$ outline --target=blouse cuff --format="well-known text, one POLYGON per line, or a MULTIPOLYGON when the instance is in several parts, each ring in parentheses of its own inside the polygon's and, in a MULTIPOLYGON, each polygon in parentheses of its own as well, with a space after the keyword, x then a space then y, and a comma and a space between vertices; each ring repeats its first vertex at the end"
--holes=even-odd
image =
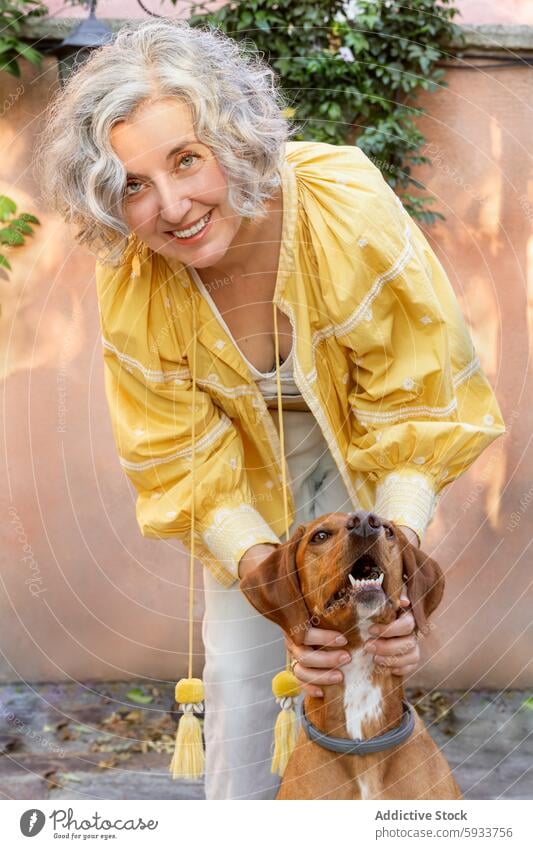
POLYGON ((240 559, 249 548, 256 544, 263 543, 280 544, 280 540, 259 512, 251 506, 244 503, 236 507, 218 508, 211 513, 208 522, 203 522, 203 527, 201 535, 203 542, 223 568, 238 580, 238 567, 240 559))
POLYGON ((405 525, 411 528, 417 535, 420 543, 433 516, 438 499, 438 495, 435 491, 432 478, 419 473, 408 471, 390 472, 377 483, 374 511, 380 516, 399 525, 405 525))

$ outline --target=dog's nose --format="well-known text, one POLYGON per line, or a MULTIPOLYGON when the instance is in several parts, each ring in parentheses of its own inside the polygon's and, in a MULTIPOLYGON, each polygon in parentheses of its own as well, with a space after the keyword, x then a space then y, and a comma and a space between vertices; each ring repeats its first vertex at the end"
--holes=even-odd
POLYGON ((377 535, 381 528, 381 523, 379 518, 375 513, 359 510, 350 514, 346 524, 347 529, 352 533, 358 536, 364 537, 368 537, 377 535))

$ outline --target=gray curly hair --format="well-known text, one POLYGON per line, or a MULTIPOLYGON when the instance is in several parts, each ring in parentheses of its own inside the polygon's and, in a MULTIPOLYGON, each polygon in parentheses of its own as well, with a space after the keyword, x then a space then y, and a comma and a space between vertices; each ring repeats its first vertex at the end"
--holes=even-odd
POLYGON ((76 228, 75 240, 93 250, 103 262, 119 262, 131 234, 122 214, 126 178, 125 167, 110 145, 110 131, 116 123, 127 118, 141 103, 174 96, 189 106, 198 140, 211 149, 228 180, 228 204, 243 217, 265 217, 265 204, 280 182, 279 172, 285 143, 293 132, 283 111, 287 105, 275 83, 274 72, 245 42, 238 43, 220 31, 195 28, 191 24, 163 19, 125 25, 109 44, 97 49, 50 102, 46 114, 45 127, 37 143, 37 160, 43 201, 76 228))

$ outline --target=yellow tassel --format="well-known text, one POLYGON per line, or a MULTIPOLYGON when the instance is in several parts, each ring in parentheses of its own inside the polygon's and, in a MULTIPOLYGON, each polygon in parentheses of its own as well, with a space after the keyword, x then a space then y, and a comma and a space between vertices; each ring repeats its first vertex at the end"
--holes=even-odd
POLYGON ((135 253, 132 258, 131 264, 132 274, 137 277, 140 276, 141 271, 139 254, 135 253))
POLYGON ((296 743, 297 734, 296 715, 292 705, 292 700, 285 700, 290 702, 290 706, 282 707, 277 718, 274 731, 274 750, 271 767, 271 772, 283 776, 288 762, 296 743))
POLYGON ((202 738, 201 722, 194 713, 203 711, 204 687, 203 683, 200 679, 191 678, 182 679, 176 684, 175 697, 183 712, 178 724, 174 753, 169 768, 172 778, 195 779, 201 777, 204 771, 205 762, 202 738))
POLYGON ((272 687, 273 693, 281 708, 277 718, 274 730, 274 750, 271 767, 271 772, 283 776, 289 759, 295 746, 297 737, 297 725, 294 707, 294 701, 301 691, 298 681, 292 672, 285 670, 275 675, 272 681, 272 687))

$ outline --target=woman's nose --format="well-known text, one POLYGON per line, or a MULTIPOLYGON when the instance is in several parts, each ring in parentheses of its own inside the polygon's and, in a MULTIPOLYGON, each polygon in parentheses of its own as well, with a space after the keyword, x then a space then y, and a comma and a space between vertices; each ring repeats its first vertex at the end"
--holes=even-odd
POLYGON ((180 225, 187 217, 192 207, 193 203, 186 192, 184 192, 183 187, 178 186, 174 183, 164 183, 159 185, 158 189, 159 197, 159 213, 161 218, 170 225, 180 225))

